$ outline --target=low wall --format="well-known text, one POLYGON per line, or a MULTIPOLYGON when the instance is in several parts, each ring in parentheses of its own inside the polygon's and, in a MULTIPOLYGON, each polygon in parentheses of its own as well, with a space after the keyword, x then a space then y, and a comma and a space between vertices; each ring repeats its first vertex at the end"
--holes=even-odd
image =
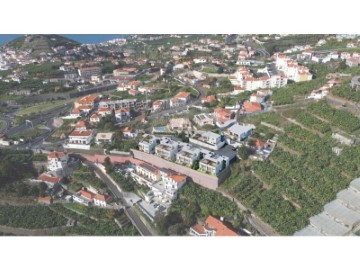
POLYGON ((165 168, 170 169, 185 175, 191 178, 196 183, 202 186, 213 190, 217 189, 219 184, 219 180, 222 181, 226 178, 229 173, 229 169, 224 171, 218 177, 211 175, 205 174, 194 170, 163 159, 154 155, 145 153, 131 148, 134 158, 151 164, 156 166, 160 168, 165 168))
POLYGON ((137 165, 141 163, 142 163, 142 161, 135 159, 130 156, 111 155, 95 155, 79 154, 83 157, 88 160, 92 162, 96 162, 103 163, 105 158, 108 157, 110 158, 111 162, 116 163, 124 163, 129 162, 133 163, 137 165))

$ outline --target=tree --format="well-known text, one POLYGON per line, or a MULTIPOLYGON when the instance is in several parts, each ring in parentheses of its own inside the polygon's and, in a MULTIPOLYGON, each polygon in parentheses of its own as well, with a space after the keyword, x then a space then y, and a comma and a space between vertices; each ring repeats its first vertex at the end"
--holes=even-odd
POLYGON ((167 219, 164 213, 157 211, 154 218, 154 221, 158 230, 161 235, 166 235, 167 233, 167 219))
POLYGON ((111 161, 110 157, 106 157, 104 160, 103 166, 104 164, 107 173, 109 173, 113 171, 113 165, 111 161))
POLYGON ((240 158, 244 160, 247 160, 249 158, 250 152, 248 147, 244 146, 243 146, 239 148, 238 153, 240 158))
POLYGON ((177 224, 169 226, 168 230, 168 234, 171 235, 175 236, 178 235, 184 235, 185 233, 185 228, 183 224, 179 223, 177 223, 177 224))

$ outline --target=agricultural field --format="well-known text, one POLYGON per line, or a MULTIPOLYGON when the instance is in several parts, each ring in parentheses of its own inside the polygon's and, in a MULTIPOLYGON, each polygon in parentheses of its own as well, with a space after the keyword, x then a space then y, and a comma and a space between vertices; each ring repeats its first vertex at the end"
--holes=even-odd
POLYGON ((352 180, 360 175, 360 145, 350 146, 345 146, 331 138, 332 131, 344 131, 351 134, 360 128, 360 120, 348 112, 334 109, 325 102, 309 103, 306 109, 289 109, 289 113, 283 110, 282 115, 294 119, 298 123, 293 123, 281 120, 287 119, 277 113, 249 117, 246 122, 257 124, 261 121, 270 122, 277 127, 283 128, 284 132, 279 132, 258 124, 254 134, 264 134, 271 131, 280 135, 274 151, 266 162, 246 160, 233 164, 231 176, 223 184, 223 188, 242 202, 282 235, 291 235, 308 224, 309 217, 321 212, 324 205, 336 197, 336 193, 347 187, 352 180), (343 148, 342 153, 338 156, 331 151, 334 146, 343 148))

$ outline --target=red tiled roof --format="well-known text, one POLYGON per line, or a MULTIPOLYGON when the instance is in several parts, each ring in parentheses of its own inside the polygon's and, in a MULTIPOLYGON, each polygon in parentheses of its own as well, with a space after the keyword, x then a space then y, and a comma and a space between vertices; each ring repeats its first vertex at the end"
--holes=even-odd
POLYGON ((94 198, 94 199, 105 202, 107 201, 109 197, 105 195, 100 194, 96 194, 94 198))
POLYGON ((171 178, 172 179, 177 183, 181 183, 185 181, 186 181, 186 176, 182 175, 172 175, 171 178))
POLYGON ((80 114, 81 113, 79 109, 77 108, 75 108, 72 110, 72 114, 80 114))
POLYGON ((89 136, 93 133, 92 132, 91 130, 78 131, 76 130, 72 132, 69 136, 76 136, 74 137, 79 136, 89 136))
POLYGON ((205 232, 204 227, 199 224, 194 224, 196 225, 192 226, 192 229, 198 233, 199 234, 205 234, 205 232))
POLYGON ((246 112, 254 112, 261 111, 262 109, 261 104, 257 102, 252 102, 246 101, 243 103, 243 107, 246 112))
POLYGON ((93 103, 98 97, 98 95, 96 94, 92 94, 94 95, 89 95, 82 98, 78 100, 78 103, 82 104, 93 103))
POLYGON ((134 130, 130 127, 125 127, 123 130, 123 132, 131 132, 134 130))
POLYGON ((66 153, 62 152, 57 152, 56 151, 49 153, 48 156, 49 159, 56 158, 60 158, 66 156, 66 153))
POLYGON ((81 128, 85 127, 86 129, 86 125, 84 121, 80 121, 76 123, 76 128, 81 128))
POLYGON ((91 115, 90 119, 97 119, 101 118, 101 116, 95 113, 91 115))
POLYGON ((50 202, 52 198, 50 196, 46 196, 44 197, 40 197, 39 196, 38 201, 43 201, 50 202))
POLYGON ((80 196, 84 197, 91 200, 91 198, 92 200, 95 196, 96 195, 88 191, 82 190, 80 190, 80 196))
POLYGON ((38 178, 38 180, 39 180, 52 183, 57 183, 63 178, 61 177, 56 177, 49 175, 45 173, 41 174, 38 178))
POLYGON ((216 231, 215 236, 238 236, 238 234, 229 228, 219 220, 214 217, 210 215, 209 215, 207 219, 206 220, 206 225, 211 229, 217 230, 216 231))
POLYGON ((182 91, 183 92, 180 92, 176 95, 174 96, 177 98, 185 98, 191 95, 190 94, 190 93, 182 91))

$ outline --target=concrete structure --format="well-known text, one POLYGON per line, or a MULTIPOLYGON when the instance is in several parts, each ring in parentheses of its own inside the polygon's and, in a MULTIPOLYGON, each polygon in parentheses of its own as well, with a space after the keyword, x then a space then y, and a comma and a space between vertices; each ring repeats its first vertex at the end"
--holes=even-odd
POLYGON ((54 152, 49 153, 47 157, 47 169, 50 171, 52 171, 59 175, 65 175, 66 173, 67 167, 68 157, 67 153, 62 152, 58 152, 54 151, 54 152))
POLYGON ((200 126, 209 125, 214 126, 214 115, 211 113, 202 113, 200 114, 194 115, 194 119, 193 119, 196 124, 200 126))
POLYGON ((214 133, 210 131, 209 131, 204 132, 195 134, 192 138, 189 139, 191 143, 210 149, 214 150, 218 150, 224 146, 226 142, 222 139, 221 135, 214 133))
POLYGON ((159 139, 153 135, 145 134, 142 141, 139 142, 139 150, 146 153, 153 154, 155 153, 155 147, 159 139))
POLYGON ((101 68, 96 66, 94 67, 87 67, 79 68, 78 71, 79 76, 88 79, 90 79, 92 75, 99 74, 101 74, 101 68))
POLYGON ((237 142, 240 142, 246 140, 252 133, 255 128, 255 126, 250 124, 234 124, 224 132, 229 138, 237 142))
POLYGON ((200 159, 201 150, 200 149, 189 144, 187 144, 182 147, 182 148, 176 155, 176 162, 182 165, 190 167, 194 164, 194 162, 200 159))
POLYGON ((229 166, 229 158, 225 156, 215 154, 210 152, 210 153, 203 158, 199 163, 199 170, 204 171, 202 172, 208 173, 213 175, 217 175, 222 171, 229 166))
POLYGON ((360 76, 356 76, 352 78, 351 81, 350 85, 352 89, 359 90, 360 90, 360 76))
POLYGON ((91 140, 93 139, 93 135, 94 135, 92 130, 76 131, 75 129, 69 136, 69 143, 72 144, 90 144, 91 140))
POLYGON ((98 133, 96 136, 95 140, 96 144, 105 143, 111 143, 113 140, 114 133, 110 132, 111 133, 98 133))
POLYGON ((196 224, 190 228, 190 235, 197 236, 238 236, 240 235, 226 225, 224 223, 222 218, 218 219, 210 215, 207 218, 204 225, 196 224))
POLYGON ((223 181, 229 176, 230 172, 229 167, 216 176, 203 173, 192 169, 187 167, 182 166, 170 161, 165 160, 157 156, 142 152, 132 148, 132 152, 135 159, 143 161, 148 162, 160 168, 165 168, 180 172, 190 178, 196 183, 204 187, 215 190, 219 185, 223 181))
POLYGON ((159 144, 155 146, 155 154, 160 157, 165 159, 174 161, 178 152, 179 148, 179 144, 176 142, 168 138, 165 137, 161 138, 161 139, 159 144))

